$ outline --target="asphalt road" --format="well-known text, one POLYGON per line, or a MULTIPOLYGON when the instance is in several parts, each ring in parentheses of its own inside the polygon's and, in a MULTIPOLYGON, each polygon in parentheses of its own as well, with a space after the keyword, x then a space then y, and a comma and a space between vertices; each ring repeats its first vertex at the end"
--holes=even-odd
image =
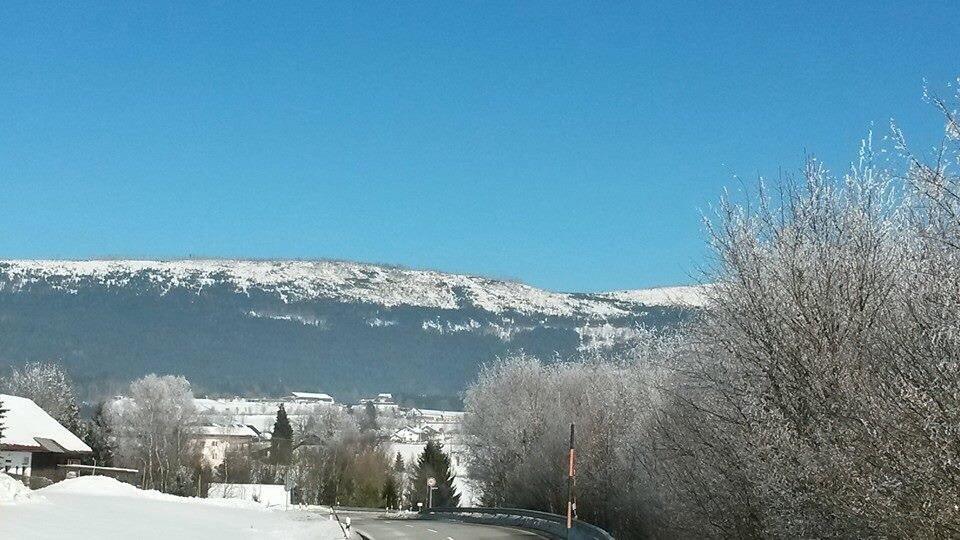
POLYGON ((448 521, 434 520, 404 520, 380 519, 373 515, 350 514, 353 531, 362 533, 372 540, 409 539, 440 540, 484 540, 521 539, 530 540, 546 538, 536 533, 514 528, 448 521))

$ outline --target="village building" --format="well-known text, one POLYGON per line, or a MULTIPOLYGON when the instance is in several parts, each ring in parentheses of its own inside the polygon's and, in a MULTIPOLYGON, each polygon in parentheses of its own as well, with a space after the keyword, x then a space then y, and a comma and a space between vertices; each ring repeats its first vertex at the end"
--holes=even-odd
POLYGON ((322 393, 298 392, 292 392, 291 394, 294 402, 300 404, 334 404, 334 398, 328 394, 322 393))
POLYGON ((0 470, 26 480, 30 478, 44 478, 51 482, 63 480, 67 472, 63 465, 79 465, 82 458, 90 455, 92 451, 90 447, 31 400, 23 397, 8 395, 0 395, 0 400, 7 411, 2 419, 3 427, 0 439, 0 470))
POLYGON ((195 426, 190 429, 191 438, 201 443, 201 451, 205 462, 212 467, 216 467, 223 463, 227 451, 231 449, 249 449, 252 445, 269 440, 269 436, 262 433, 252 426, 240 424, 232 424, 228 425, 209 425, 195 426))
POLYGON ((365 408, 368 403, 374 406, 378 413, 387 412, 394 412, 399 409, 399 405, 396 404, 391 393, 380 393, 374 398, 364 398, 360 399, 358 405, 361 410, 365 408))

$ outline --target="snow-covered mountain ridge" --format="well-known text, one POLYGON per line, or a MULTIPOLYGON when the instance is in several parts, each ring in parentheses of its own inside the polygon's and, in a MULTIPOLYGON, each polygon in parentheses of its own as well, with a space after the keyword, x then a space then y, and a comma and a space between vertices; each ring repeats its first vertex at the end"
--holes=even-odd
POLYGON ((319 299, 375 304, 387 307, 404 306, 458 310, 468 304, 492 313, 513 313, 593 319, 606 319, 626 316, 645 305, 699 305, 702 298, 699 287, 678 287, 591 294, 551 292, 517 282, 475 276, 338 261, 308 261, 192 260, 164 261, 128 260, 0 260, 0 291, 17 292, 41 284, 63 292, 75 293, 86 287, 126 287, 135 283, 148 285, 163 295, 176 288, 199 293, 205 288, 220 285, 247 294, 254 290, 277 296, 285 303, 319 299))
POLYGON ((347 262, 319 261, 175 260, 171 261, 104 260, 82 261, 0 260, 0 370, 28 361, 57 359, 90 394, 113 395, 132 379, 151 372, 182 374, 208 391, 232 393, 258 392, 275 395, 311 387, 341 397, 391 391, 416 395, 455 396, 473 380, 482 364, 521 350, 545 359, 572 357, 588 352, 616 353, 645 338, 650 330, 669 329, 697 315, 689 307, 700 302, 699 287, 682 287, 602 293, 551 292, 520 283, 475 276, 347 262))

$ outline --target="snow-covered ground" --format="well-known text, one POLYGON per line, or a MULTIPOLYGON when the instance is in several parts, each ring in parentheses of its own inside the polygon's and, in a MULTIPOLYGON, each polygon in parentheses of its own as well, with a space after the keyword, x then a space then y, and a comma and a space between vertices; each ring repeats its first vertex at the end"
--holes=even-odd
POLYGON ((222 539, 266 539, 317 540, 343 538, 340 526, 314 513, 302 512, 292 508, 288 511, 267 509, 256 503, 234 500, 214 500, 178 497, 140 489, 103 476, 87 476, 64 481, 42 489, 27 493, 13 485, 10 477, 0 472, 0 539, 37 540, 62 540, 95 538, 99 540, 222 539))

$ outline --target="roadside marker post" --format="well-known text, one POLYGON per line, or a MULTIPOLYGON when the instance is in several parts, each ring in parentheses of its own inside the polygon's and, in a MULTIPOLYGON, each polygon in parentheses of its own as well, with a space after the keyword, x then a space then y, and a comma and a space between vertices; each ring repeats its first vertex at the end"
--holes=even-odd
POLYGON ((569 461, 568 466, 568 494, 567 517, 567 537, 569 540, 573 526, 573 522, 576 517, 575 482, 575 426, 572 422, 570 429, 569 461))

